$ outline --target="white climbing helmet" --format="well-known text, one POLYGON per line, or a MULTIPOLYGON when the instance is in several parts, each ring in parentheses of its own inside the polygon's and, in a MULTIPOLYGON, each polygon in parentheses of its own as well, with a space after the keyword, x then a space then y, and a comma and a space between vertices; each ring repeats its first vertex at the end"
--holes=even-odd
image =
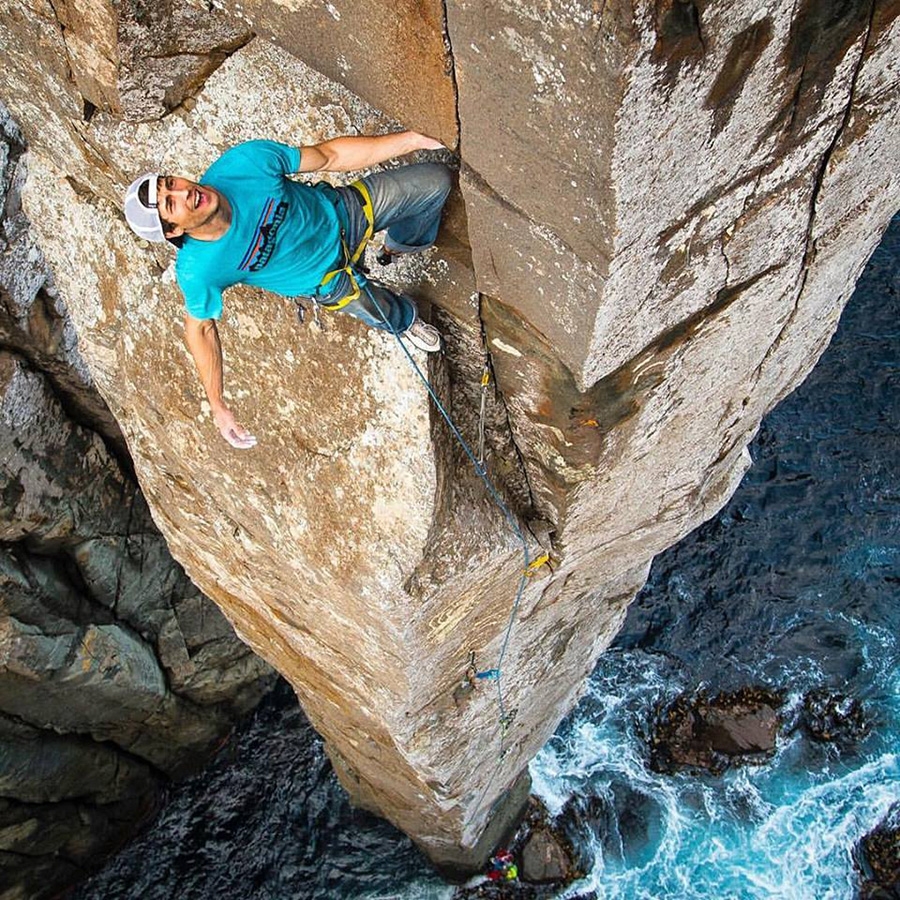
POLYGON ((157 209, 157 182, 159 177, 158 173, 146 173, 134 180, 126 191, 124 205, 124 211, 127 222, 133 231, 141 238, 155 242, 161 242, 166 239, 157 209), (147 183, 147 204, 143 203, 139 196, 139 190, 147 183))

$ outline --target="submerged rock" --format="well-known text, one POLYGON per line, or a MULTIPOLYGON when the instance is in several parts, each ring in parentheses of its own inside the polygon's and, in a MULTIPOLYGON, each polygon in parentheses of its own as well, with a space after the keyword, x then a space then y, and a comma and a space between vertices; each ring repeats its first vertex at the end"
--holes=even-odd
POLYGON ((669 772, 679 769, 704 769, 719 775, 732 765, 763 763, 774 751, 780 722, 777 711, 783 701, 779 695, 765 688, 749 687, 732 692, 722 693, 709 700, 704 692, 682 695, 666 708, 658 711, 651 733, 651 765, 656 771, 669 772))
POLYGON ((640 865, 653 853, 662 830, 661 813, 658 803, 651 797, 635 789, 623 781, 609 784, 599 788, 599 793, 572 796, 556 819, 556 824, 566 837, 578 870, 585 873, 593 868, 599 844, 604 859, 624 865, 640 865))

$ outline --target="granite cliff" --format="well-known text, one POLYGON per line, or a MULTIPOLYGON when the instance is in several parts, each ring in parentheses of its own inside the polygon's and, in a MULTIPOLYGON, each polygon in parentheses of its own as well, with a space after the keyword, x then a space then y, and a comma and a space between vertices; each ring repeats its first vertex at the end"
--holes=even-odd
POLYGON ((7 61, 0 90, 30 141, 25 207, 77 329, 80 349, 125 438, 154 520, 195 584, 215 601, 248 644, 290 680, 354 801, 391 819, 448 871, 476 868, 525 802, 528 761, 575 702, 586 674, 612 638, 653 557, 722 507, 747 468, 747 446, 765 413, 806 375, 827 344, 859 273, 900 201, 898 96, 899 2, 662 0, 652 3, 403 3, 386 8, 295 0, 197 3, 16 0, 0 14, 0 46, 7 61), (522 548, 391 340, 338 317, 299 328, 289 302, 241 288, 228 296, 223 335, 231 403, 261 443, 251 453, 236 454, 214 432, 180 334, 180 302, 167 250, 140 246, 123 224, 118 198, 134 173, 152 166, 196 176, 228 145, 259 135, 302 144, 349 132, 371 133, 404 126, 432 133, 458 153, 459 183, 436 253, 385 272, 426 301, 448 341, 445 355, 429 364, 431 378, 467 440, 477 441, 484 358, 492 375, 485 413, 487 467, 534 555, 551 558, 526 585, 502 667, 507 722, 500 724, 495 683, 467 680, 469 665, 489 670, 499 659, 522 565, 522 548))

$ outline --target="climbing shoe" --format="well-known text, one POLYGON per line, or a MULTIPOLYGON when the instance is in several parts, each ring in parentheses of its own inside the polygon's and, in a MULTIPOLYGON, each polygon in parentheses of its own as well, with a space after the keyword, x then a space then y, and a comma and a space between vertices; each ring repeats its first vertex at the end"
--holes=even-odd
POLYGON ((417 318, 407 330, 401 335, 408 339, 411 344, 417 348, 427 353, 431 353, 439 351, 441 347, 441 337, 436 328, 428 324, 417 318))

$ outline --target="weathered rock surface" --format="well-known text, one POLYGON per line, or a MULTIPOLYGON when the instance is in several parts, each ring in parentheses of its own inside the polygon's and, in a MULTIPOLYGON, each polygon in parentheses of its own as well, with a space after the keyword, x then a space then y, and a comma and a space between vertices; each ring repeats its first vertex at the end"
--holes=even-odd
POLYGON ((900 895, 900 805, 892 808, 883 821, 859 843, 855 854, 861 882, 859 892, 860 900, 896 900, 900 895))
POLYGON ((549 829, 539 829, 532 833, 522 849, 520 874, 524 881, 535 883, 567 883, 572 880, 574 871, 572 860, 565 847, 556 834, 549 829))
POLYGON ((22 137, 8 118, 0 117, 3 134, 0 197, 5 216, 0 219, 0 898, 51 897, 117 847, 155 810, 166 778, 192 770, 230 730, 236 717, 254 704, 270 681, 269 668, 238 641, 220 611, 196 590, 170 555, 132 476, 121 432, 98 394, 78 351, 75 331, 32 238, 18 199, 24 178, 22 137))
POLYGON ((248 30, 215 10, 211 4, 170 0, 156 2, 97 0, 87 3, 76 0, 58 0, 41 11, 49 26, 57 24, 63 37, 66 63, 84 103, 83 118, 88 120, 97 109, 116 113, 133 120, 154 119, 168 112, 194 93, 227 56, 252 37, 248 30))
POLYGON ((122 427, 155 518, 196 584, 216 600, 249 644, 290 678, 353 798, 406 830, 438 864, 477 869, 523 800, 522 769, 576 699, 584 677, 612 637, 653 556, 722 506, 748 465, 746 447, 766 411, 806 375, 828 341, 858 274, 898 204, 900 3, 692 3, 427 3, 359 34, 371 4, 225 4, 225 10, 266 34, 228 57, 193 100, 158 122, 134 124, 100 110, 84 123, 82 94, 64 66, 35 61, 65 49, 65 36, 43 0, 19 0, 0 16, 0 45, 8 61, 2 89, 32 143, 27 203, 101 391, 122 427), (469 440, 476 441, 481 365, 486 343, 498 391, 488 395, 488 466, 533 555, 547 545, 552 563, 527 583, 504 659, 502 686, 509 726, 501 729, 493 684, 466 679, 471 652, 478 670, 496 665, 524 552, 389 341, 340 318, 297 332, 289 304, 251 291, 230 292, 223 329, 229 397, 261 443, 251 454, 235 454, 212 432, 191 364, 179 343, 180 303, 166 250, 141 248, 121 223, 118 197, 133 173, 156 164, 196 176, 227 145, 259 134, 301 144, 348 131, 372 132, 402 123, 447 135, 448 52, 454 66, 462 200, 451 209, 438 253, 390 274, 418 282, 449 338, 447 358, 430 362, 431 374, 469 440), (396 82, 364 67, 367 59, 405 68, 396 82), (297 53, 353 88, 355 96, 290 55, 297 53))
POLYGON ((856 744, 866 736, 871 729, 871 723, 862 704, 858 699, 824 689, 808 692, 804 698, 801 719, 802 725, 807 734, 814 740, 825 743, 836 743, 844 747, 856 744))
POLYGON ((763 762, 774 752, 780 723, 777 711, 782 702, 781 698, 769 690, 758 688, 745 688, 738 691, 720 694, 710 700, 702 691, 695 695, 682 695, 660 713, 652 728, 651 743, 651 764, 657 771, 673 771, 680 768, 705 769, 719 774, 732 765, 763 762))

